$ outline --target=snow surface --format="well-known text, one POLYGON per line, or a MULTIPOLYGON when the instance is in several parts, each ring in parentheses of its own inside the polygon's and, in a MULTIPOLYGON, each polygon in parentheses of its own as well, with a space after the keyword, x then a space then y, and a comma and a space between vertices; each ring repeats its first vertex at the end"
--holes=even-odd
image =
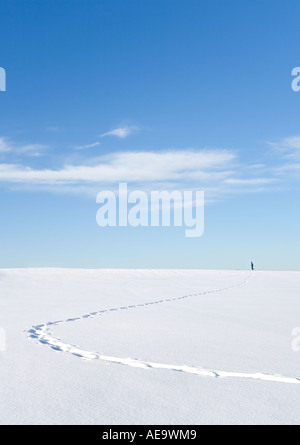
POLYGON ((300 408, 300 353, 292 350, 292 332, 300 323, 300 272, 201 271, 193 270, 84 270, 62 269, 20 269, 16 270, 0 270, 0 327, 6 331, 6 352, 0 352, 0 424, 281 424, 299 424, 300 408))

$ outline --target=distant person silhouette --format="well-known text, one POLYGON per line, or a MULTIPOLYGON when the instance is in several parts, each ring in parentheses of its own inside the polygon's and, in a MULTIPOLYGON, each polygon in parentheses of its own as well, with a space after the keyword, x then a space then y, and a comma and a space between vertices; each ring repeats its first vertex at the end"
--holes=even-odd
POLYGON ((251 264, 251 270, 254 271, 254 265, 252 261, 251 264))

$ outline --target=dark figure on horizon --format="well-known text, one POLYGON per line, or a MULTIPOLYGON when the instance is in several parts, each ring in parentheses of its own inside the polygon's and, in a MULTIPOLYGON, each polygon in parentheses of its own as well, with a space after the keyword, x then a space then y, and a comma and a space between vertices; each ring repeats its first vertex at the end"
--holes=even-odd
POLYGON ((251 269, 253 272, 254 269, 254 265, 252 261, 251 263, 251 269))

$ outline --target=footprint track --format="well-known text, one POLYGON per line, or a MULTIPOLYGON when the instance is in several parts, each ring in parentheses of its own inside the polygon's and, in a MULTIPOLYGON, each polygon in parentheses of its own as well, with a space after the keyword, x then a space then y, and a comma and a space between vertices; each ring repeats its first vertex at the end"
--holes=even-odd
POLYGON ((57 326, 64 323, 72 323, 93 318, 116 311, 129 310, 141 308, 145 307, 149 305, 168 303, 194 297, 197 297, 209 294, 228 291, 228 290, 246 285, 253 276, 253 272, 239 284, 218 289, 196 293, 174 298, 162 299, 152 302, 147 302, 134 305, 122 306, 93 312, 74 318, 69 318, 65 320, 60 320, 43 324, 36 325, 25 331, 29 338, 36 340, 41 344, 50 347, 53 351, 67 353, 84 360, 95 361, 102 361, 129 366, 134 368, 170 370, 204 377, 223 378, 233 378, 246 379, 293 384, 300 384, 300 379, 261 373, 243 373, 237 372, 219 371, 184 365, 173 365, 154 362, 131 358, 120 358, 84 350, 75 345, 64 343, 61 339, 57 338, 50 332, 50 328, 57 326))

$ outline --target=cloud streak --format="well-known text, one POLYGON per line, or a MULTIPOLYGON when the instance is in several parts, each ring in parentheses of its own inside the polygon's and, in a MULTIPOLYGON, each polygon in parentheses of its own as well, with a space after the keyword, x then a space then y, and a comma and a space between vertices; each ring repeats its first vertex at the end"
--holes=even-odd
POLYGON ((292 136, 283 139, 278 142, 269 142, 269 145, 275 150, 279 152, 285 156, 285 157, 292 158, 300 158, 300 136, 292 136))
POLYGON ((38 156, 42 155, 45 150, 47 149, 47 145, 38 144, 34 144, 16 145, 6 138, 1 137, 0 140, 0 153, 7 153, 9 152, 31 156, 38 156))
POLYGON ((97 146, 101 145, 100 142, 95 142, 95 143, 79 146, 75 147, 75 149, 79 150, 83 150, 96 147, 97 146))
POLYGON ((7 152, 11 150, 11 148, 9 144, 8 143, 7 139, 6 139, 2 137, 0 139, 0 153, 7 152))
POLYGON ((203 180, 208 181, 224 175, 223 169, 236 159, 233 154, 227 151, 197 151, 187 150, 185 151, 171 151, 159 153, 151 152, 120 152, 98 158, 93 160, 93 165, 67 165, 59 169, 37 169, 11 164, 0 164, 0 181, 14 183, 50 184, 91 183, 106 183, 110 184, 122 181, 134 183, 177 181, 186 182, 190 176, 194 181, 203 180))
POLYGON ((241 179, 229 178, 231 179, 227 179, 224 181, 228 184, 237 185, 249 185, 249 186, 253 185, 257 186, 258 185, 264 185, 273 183, 277 180, 273 178, 255 178, 245 179, 241 179))
POLYGON ((104 133, 98 136, 101 138, 109 136, 113 136, 118 138, 120 139, 124 139, 126 138, 137 131, 138 131, 138 127, 134 126, 127 126, 123 127, 120 127, 104 133))
MULTIPOLYGON (((46 147, 39 144, 18 145, 10 142, 7 138, 0 138, 0 155, 4 161, 0 162, 0 184, 8 186, 12 190, 44 190, 62 193, 94 194, 105 187, 110 190, 115 190, 120 182, 127 182, 130 187, 146 191, 157 190, 205 190, 208 196, 217 199, 232 194, 239 194, 283 189, 288 183, 288 179, 283 176, 287 171, 294 172, 295 178, 299 171, 299 163, 292 163, 286 162, 279 165, 275 159, 274 166, 254 163, 243 163, 236 151, 225 149, 185 149, 179 150, 173 149, 161 151, 121 151, 91 156, 89 149, 101 145, 98 141, 90 144, 74 147, 82 152, 80 156, 71 156, 68 162, 61 163, 57 166, 57 157, 48 160, 56 167, 39 167, 37 163, 29 163, 29 156, 38 156, 46 147)), ((288 153, 300 150, 300 138, 295 137, 283 139, 280 146, 289 147, 288 153)), ((124 138, 130 133, 129 126, 109 132, 124 138)), ((279 151, 281 160, 288 159, 286 152, 279 151)))

